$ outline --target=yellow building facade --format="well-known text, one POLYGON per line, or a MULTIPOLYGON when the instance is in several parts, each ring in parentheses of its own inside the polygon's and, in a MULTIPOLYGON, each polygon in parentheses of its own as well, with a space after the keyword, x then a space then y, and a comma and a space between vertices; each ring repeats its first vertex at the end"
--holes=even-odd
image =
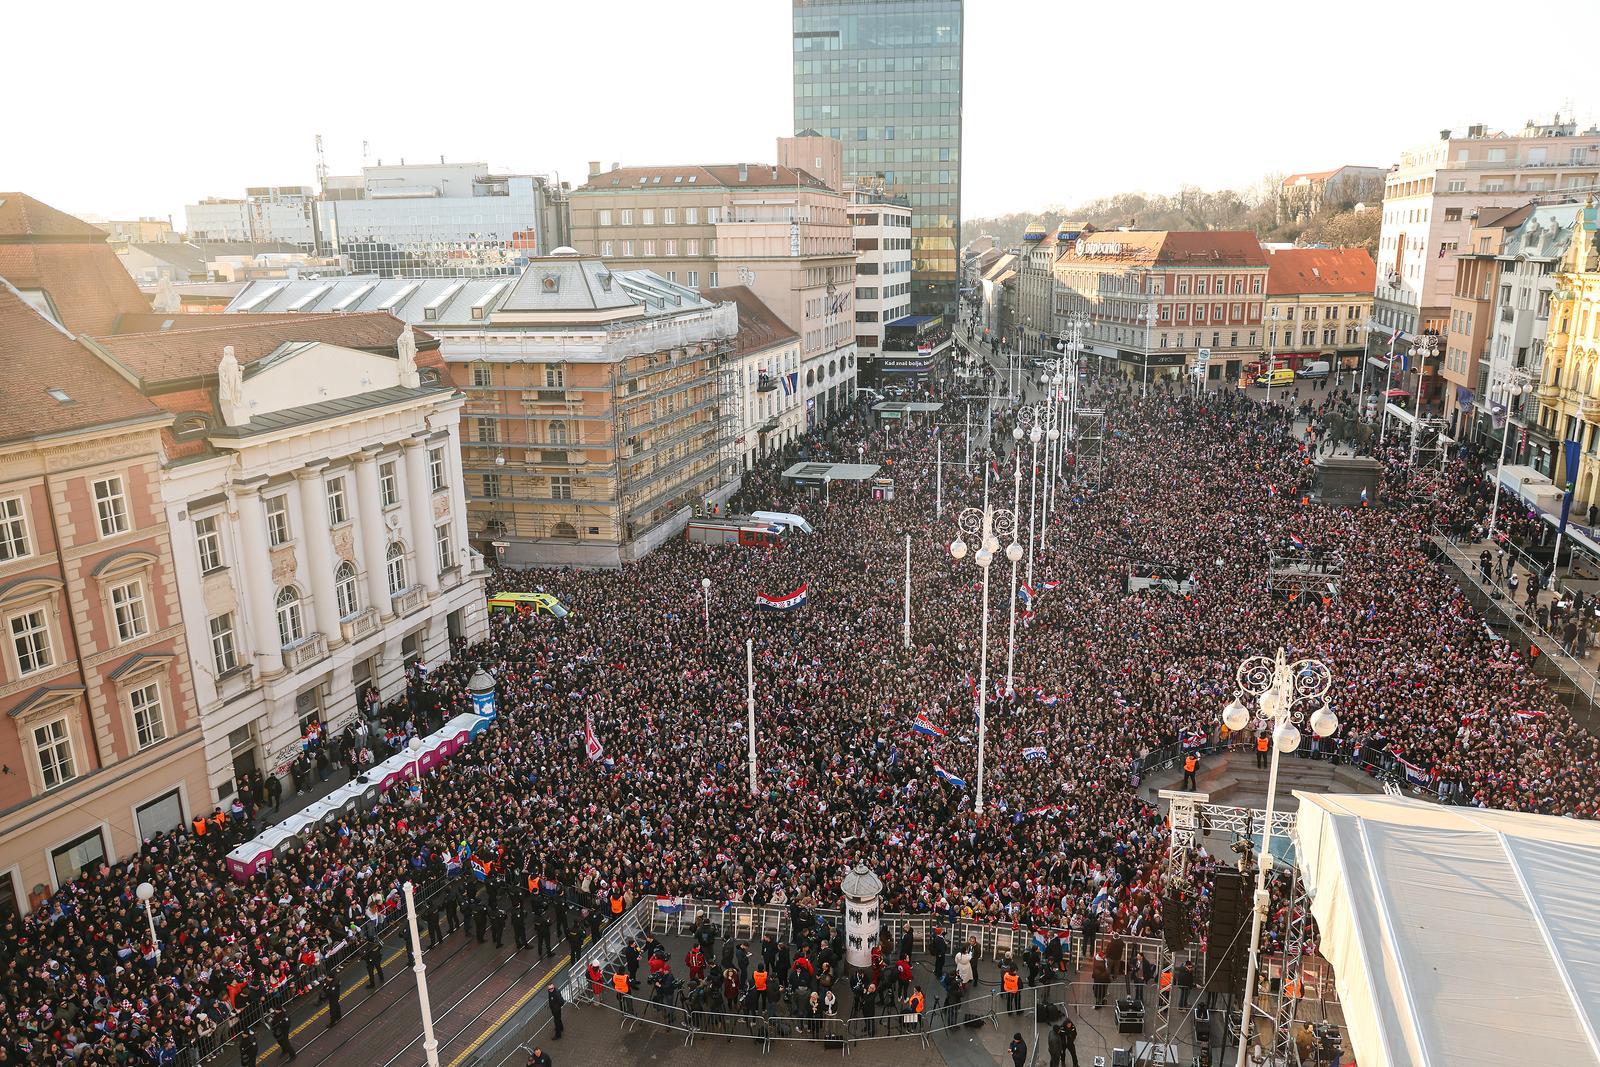
POLYGON ((1582 209, 1578 228, 1556 275, 1545 358, 1537 396, 1540 403, 1540 424, 1557 441, 1576 440, 1580 445, 1580 460, 1575 471, 1567 471, 1564 457, 1558 449, 1554 482, 1574 485, 1574 514, 1600 502, 1600 357, 1600 229, 1593 197, 1582 209))

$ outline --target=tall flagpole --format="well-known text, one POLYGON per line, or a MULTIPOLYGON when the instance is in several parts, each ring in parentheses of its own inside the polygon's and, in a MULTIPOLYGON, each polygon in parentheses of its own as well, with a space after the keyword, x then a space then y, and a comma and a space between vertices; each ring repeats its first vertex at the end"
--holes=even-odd
POLYGON ((757 771, 755 706, 753 672, 753 638, 747 638, 747 725, 749 776, 749 784, 752 797, 757 794, 757 771))
MULTIPOLYGON (((1017 583, 1019 560, 1021 555, 1020 551, 1013 554, 1011 579, 1008 645, 1006 692, 1008 698, 1012 698, 1014 691, 1014 666, 1016 615, 1016 604, 1019 594, 1017 583)), ((1020 501, 1020 443, 1014 450, 1014 475, 1013 514, 1018 514, 1020 501)))
POLYGON ((936 440, 936 519, 942 516, 942 437, 936 440))
POLYGON ((438 1043, 435 1037, 428 988, 418 930, 418 924, 412 883, 408 881, 402 884, 407 913, 409 938, 414 965, 424 1036, 423 1048, 427 1064, 431 1067, 439 1067, 438 1043))
POLYGON ((903 637, 904 647, 909 650, 911 646, 911 536, 908 532, 905 536, 905 565, 903 637))

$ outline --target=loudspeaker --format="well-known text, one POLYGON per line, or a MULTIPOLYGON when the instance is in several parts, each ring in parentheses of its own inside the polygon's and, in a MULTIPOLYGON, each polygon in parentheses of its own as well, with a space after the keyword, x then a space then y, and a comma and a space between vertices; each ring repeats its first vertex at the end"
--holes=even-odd
POLYGON ((1189 944, 1192 921, 1191 912, 1184 894, 1176 888, 1169 888, 1164 894, 1162 900, 1162 923, 1163 939, 1168 950, 1175 953, 1181 951, 1189 944))
POLYGON ((1250 887, 1241 872, 1230 868, 1216 870, 1213 876, 1212 911, 1207 943, 1208 988, 1230 996, 1241 991, 1249 948, 1248 939, 1250 887))

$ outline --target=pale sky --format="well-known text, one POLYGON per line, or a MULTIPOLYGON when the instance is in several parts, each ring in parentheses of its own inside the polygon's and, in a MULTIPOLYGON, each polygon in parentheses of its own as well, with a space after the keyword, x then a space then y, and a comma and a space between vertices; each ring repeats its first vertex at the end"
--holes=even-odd
MULTIPOLYGON (((590 159, 638 164, 771 161, 774 137, 791 132, 790 0, 608 0, 574 3, 327 2, 318 4, 69 2, 11 4, 0 95, 8 104, 0 148, 0 189, 19 189, 69 212, 120 218, 170 215, 181 228, 183 204, 207 196, 239 197, 246 185, 315 184, 314 135, 322 133, 332 173, 356 172, 365 139, 372 161, 483 160, 500 170, 552 173, 579 184, 590 159)), ((1389 163, 1442 128, 1480 122, 1507 129, 1570 107, 1587 126, 1600 108, 1570 3, 1415 0, 1357 0, 1293 6, 1277 0, 1095 4, 1050 0, 967 0, 965 58, 963 214, 972 217, 1074 203, 1119 191, 1170 192, 1185 183, 1207 188, 1250 186, 1266 173, 1389 163)))

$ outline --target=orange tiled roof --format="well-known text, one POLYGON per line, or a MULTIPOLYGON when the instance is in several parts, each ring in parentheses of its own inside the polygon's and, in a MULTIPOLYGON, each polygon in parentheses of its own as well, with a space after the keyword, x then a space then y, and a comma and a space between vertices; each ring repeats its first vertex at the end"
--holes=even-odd
POLYGON ((106 241, 108 233, 20 192, 0 192, 0 275, 19 289, 45 291, 65 326, 73 332, 109 333, 121 314, 149 311, 147 302, 106 241))
POLYGON ((797 340, 799 335, 789 327, 748 287, 741 285, 702 289, 701 296, 715 303, 733 301, 737 306, 739 330, 736 340, 736 355, 743 355, 789 341, 797 340))
POLYGON ((1293 248, 1270 251, 1267 256, 1269 268, 1267 290, 1269 296, 1363 293, 1371 294, 1375 287, 1375 264, 1364 248, 1293 248))

